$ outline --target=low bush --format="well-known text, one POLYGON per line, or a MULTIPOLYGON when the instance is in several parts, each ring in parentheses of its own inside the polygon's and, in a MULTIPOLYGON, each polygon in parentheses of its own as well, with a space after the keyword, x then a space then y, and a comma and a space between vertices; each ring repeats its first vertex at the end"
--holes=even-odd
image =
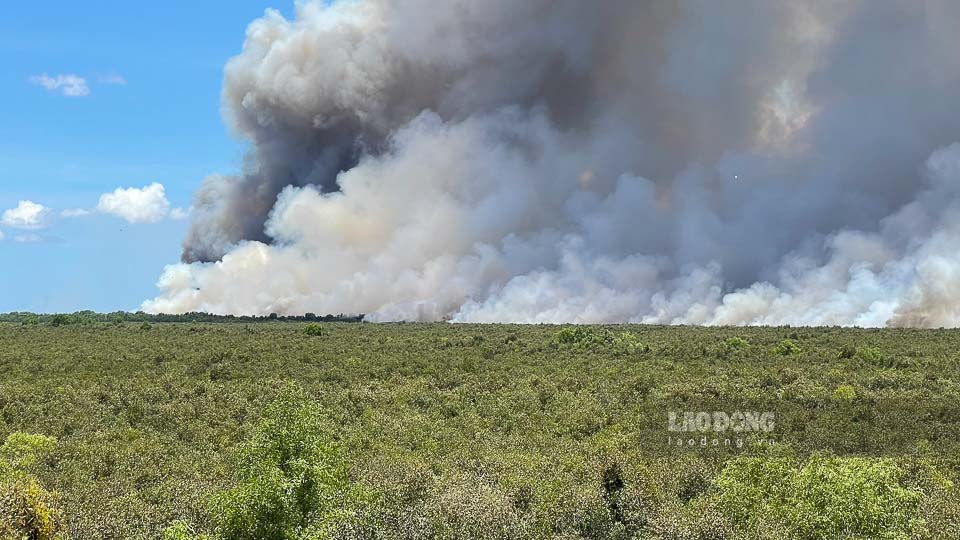
MULTIPOLYGON (((726 338, 713 348, 713 353, 716 358, 726 359, 738 352, 748 350, 751 346, 750 342, 740 337, 735 336, 735 337, 726 338)), ((707 349, 704 347, 703 353, 706 354, 707 349)))
POLYGON ((640 339, 638 335, 632 332, 624 332, 616 333, 606 329, 579 326, 563 328, 554 335, 554 343, 561 346, 567 346, 583 348, 612 348, 617 351, 628 353, 648 352, 651 348, 640 339))
POLYGON ((841 385, 834 390, 833 399, 836 401, 846 403, 850 403, 856 399, 857 394, 855 388, 849 385, 841 385))
POLYGON ((854 357, 869 363, 877 364, 883 361, 884 356, 879 348, 875 347, 858 347, 855 351, 854 357))
POLYGON ((855 357, 857 350, 854 346, 850 345, 845 345, 840 348, 837 354, 837 359, 851 359, 855 357))
POLYGON ((784 339, 777 344, 774 349, 774 353, 779 356, 790 356, 800 354, 802 349, 797 342, 792 339, 784 339))
MULTIPOLYGON (((212 505, 216 537, 228 540, 309 540, 327 538, 337 528, 353 519, 361 507, 373 498, 349 481, 346 465, 336 448, 322 435, 320 410, 301 390, 290 387, 268 407, 265 418, 252 439, 241 448, 238 466, 240 477, 236 486, 215 496, 212 505)), ((163 533, 168 540, 201 539, 186 522, 176 522, 163 533)))
POLYGON ((0 481, 0 538, 9 539, 52 540, 61 528, 61 515, 54 502, 54 495, 44 489, 34 477, 23 475, 17 475, 0 481))
POLYGON ((630 332, 622 332, 614 335, 611 343, 616 350, 627 353, 642 353, 650 351, 650 346, 641 340, 637 334, 630 332))
POLYGON ((318 323, 309 323, 304 328, 304 333, 308 336, 324 336, 324 329, 322 325, 318 323))
POLYGON ((48 456, 55 450, 57 443, 56 438, 40 435, 15 432, 7 436, 4 443, 0 448, 0 477, 18 473, 27 473, 39 460, 48 456))
POLYGON ((584 347, 596 344, 601 344, 605 343, 603 332, 599 332, 587 327, 579 326, 574 327, 566 327, 557 332, 554 337, 554 340, 557 344, 584 347))
POLYGON ((206 535, 198 534, 190 524, 181 520, 175 522, 163 531, 161 540, 209 540, 210 537, 206 535))
POLYGON ((802 539, 841 539, 882 538, 907 540, 923 533, 926 527, 919 507, 924 495, 919 491, 901 485, 906 473, 892 459, 851 457, 815 457, 800 465, 793 458, 771 457, 752 457, 735 459, 729 462, 714 483, 718 507, 744 531, 771 529, 778 524, 784 528, 789 538, 802 539))
POLYGON ((56 440, 46 436, 14 432, 8 436, 0 449, 0 538, 40 540, 54 539, 61 528, 62 516, 55 503, 56 495, 44 489, 36 478, 28 473, 39 460, 49 455, 56 448, 56 440))
POLYGON ((751 345, 749 341, 743 338, 739 337, 732 337, 724 340, 722 343, 723 348, 730 351, 743 350, 749 348, 751 345))

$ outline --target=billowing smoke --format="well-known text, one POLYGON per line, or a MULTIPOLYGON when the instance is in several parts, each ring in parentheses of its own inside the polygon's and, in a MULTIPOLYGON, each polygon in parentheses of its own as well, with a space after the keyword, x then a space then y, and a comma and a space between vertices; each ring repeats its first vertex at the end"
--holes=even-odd
POLYGON ((299 3, 292 21, 272 11, 249 26, 243 52, 227 64, 223 94, 226 121, 252 145, 241 175, 207 178, 196 197, 182 263, 168 267, 160 281, 161 295, 143 306, 153 312, 282 313, 367 313, 370 319, 549 322, 649 322, 715 324, 826 324, 960 326, 960 144, 960 32, 960 3, 950 0, 871 0, 840 2, 565 0, 343 0, 299 3))

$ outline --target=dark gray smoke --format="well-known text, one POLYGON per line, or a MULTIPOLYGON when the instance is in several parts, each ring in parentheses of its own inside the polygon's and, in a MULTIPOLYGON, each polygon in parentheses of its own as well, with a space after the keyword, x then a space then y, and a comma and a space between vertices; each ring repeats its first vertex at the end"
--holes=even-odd
POLYGON ((161 281, 162 295, 144 306, 154 311, 277 312, 367 312, 377 319, 528 321, 955 325, 960 323, 960 268, 952 238, 960 146, 960 109, 950 102, 960 88, 959 3, 947 1, 781 2, 489 1, 361 0, 299 4, 292 22, 272 11, 249 27, 243 52, 227 65, 223 96, 228 121, 253 147, 241 176, 210 176, 198 192, 182 265, 170 266, 161 281))

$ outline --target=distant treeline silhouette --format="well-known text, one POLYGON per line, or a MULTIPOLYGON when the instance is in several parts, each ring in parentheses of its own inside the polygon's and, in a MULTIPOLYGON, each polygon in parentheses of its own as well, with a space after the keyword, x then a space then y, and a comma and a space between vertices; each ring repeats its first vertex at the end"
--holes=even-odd
POLYGON ((245 323, 268 322, 363 322, 364 315, 331 314, 319 315, 312 313, 301 315, 279 315, 275 312, 265 316, 245 316, 221 315, 199 312, 193 312, 181 314, 149 314, 141 311, 135 312, 120 311, 108 313, 99 313, 91 311, 79 311, 72 313, 61 313, 41 314, 29 312, 13 312, 0 314, 0 323, 37 324, 65 325, 69 324, 143 322, 156 323, 245 323))

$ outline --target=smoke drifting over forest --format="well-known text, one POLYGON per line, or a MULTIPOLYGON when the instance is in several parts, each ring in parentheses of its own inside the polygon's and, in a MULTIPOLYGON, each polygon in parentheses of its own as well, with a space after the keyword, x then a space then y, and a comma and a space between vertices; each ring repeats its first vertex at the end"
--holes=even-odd
POLYGON ((249 26, 243 51, 226 65, 223 95, 226 122, 252 146, 239 175, 208 177, 197 192, 181 263, 167 267, 159 283, 161 294, 143 305, 152 312, 204 311, 235 314, 361 312, 373 320, 440 320, 498 322, 646 322, 708 324, 824 324, 960 326, 960 88, 960 3, 950 0, 667 2, 552 0, 343 0, 330 4, 300 2, 291 21, 272 11, 249 26))

